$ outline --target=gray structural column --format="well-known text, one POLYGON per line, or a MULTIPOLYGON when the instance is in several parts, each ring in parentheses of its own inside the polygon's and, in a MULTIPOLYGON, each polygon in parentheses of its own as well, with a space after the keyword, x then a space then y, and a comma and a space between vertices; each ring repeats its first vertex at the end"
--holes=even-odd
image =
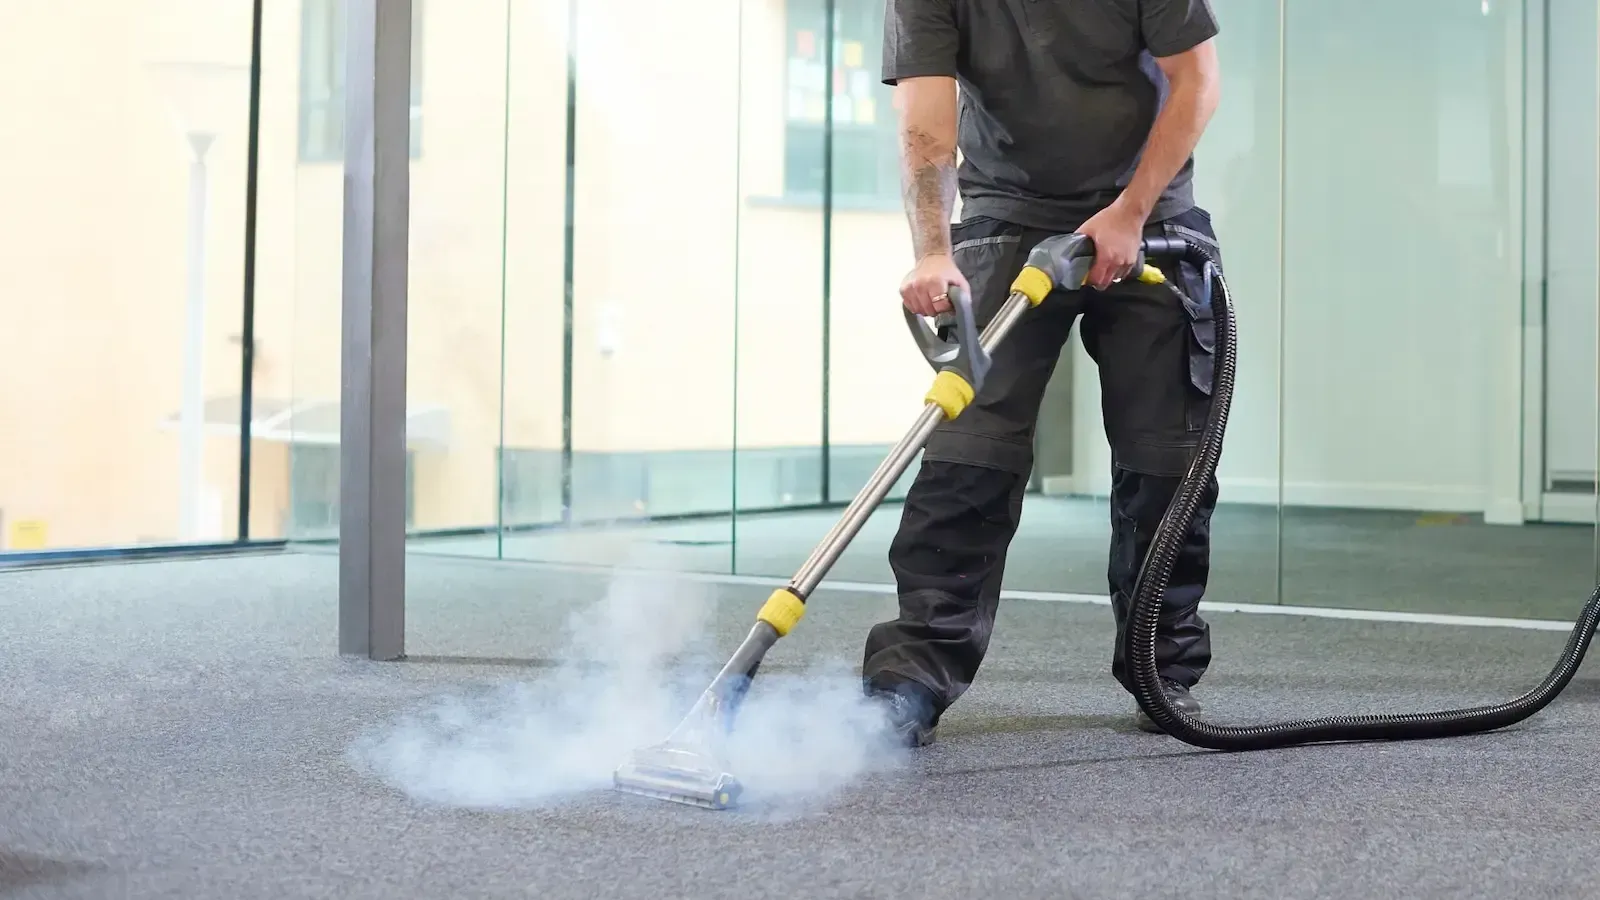
POLYGON ((339 653, 391 661, 404 655, 405 615, 405 500, 410 91, 412 0, 347 0, 343 251, 339 653))

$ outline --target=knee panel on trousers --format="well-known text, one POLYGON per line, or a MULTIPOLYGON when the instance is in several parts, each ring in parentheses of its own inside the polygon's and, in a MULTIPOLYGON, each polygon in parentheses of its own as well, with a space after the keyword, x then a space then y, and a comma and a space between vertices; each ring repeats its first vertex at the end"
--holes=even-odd
POLYGON ((890 560, 903 590, 933 590, 946 592, 964 601, 975 602, 993 570, 1000 565, 1017 525, 1025 478, 1017 473, 967 464, 930 460, 922 462, 922 470, 905 498, 900 529, 890 547, 890 560))

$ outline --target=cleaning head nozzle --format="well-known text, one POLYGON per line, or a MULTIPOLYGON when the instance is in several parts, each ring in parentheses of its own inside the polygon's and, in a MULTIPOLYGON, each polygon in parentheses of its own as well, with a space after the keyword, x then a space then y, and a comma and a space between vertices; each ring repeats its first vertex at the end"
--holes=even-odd
POLYGON ((629 760, 618 767, 614 775, 614 784, 618 791, 715 810, 725 810, 737 804, 743 786, 707 754, 664 745, 639 751, 629 760))
MULTIPOLYGON (((728 809, 737 803, 743 786, 724 767, 720 751, 734 712, 740 704, 764 652, 778 637, 777 627, 766 621, 758 621, 749 636, 667 740, 639 751, 615 770, 614 785, 619 791, 716 810, 728 809)), ((780 624, 792 625, 792 621, 780 619, 780 624)))

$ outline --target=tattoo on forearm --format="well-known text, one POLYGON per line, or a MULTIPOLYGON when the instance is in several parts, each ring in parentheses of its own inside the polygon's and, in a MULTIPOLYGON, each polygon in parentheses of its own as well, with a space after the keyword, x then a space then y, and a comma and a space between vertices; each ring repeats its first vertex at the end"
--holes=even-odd
POLYGON ((903 195, 907 216, 911 227, 915 257, 920 260, 931 254, 950 254, 949 225, 957 192, 957 171, 953 153, 946 154, 938 149, 939 143, 931 135, 912 129, 905 136, 903 150, 903 195))

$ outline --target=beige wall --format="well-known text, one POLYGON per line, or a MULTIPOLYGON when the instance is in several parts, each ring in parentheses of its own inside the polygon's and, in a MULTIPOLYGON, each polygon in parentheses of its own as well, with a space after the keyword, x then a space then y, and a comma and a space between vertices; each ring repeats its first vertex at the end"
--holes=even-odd
MULTIPOLYGON (((178 438, 172 424, 182 390, 188 160, 171 112, 173 96, 221 131, 211 152, 204 391, 209 399, 237 395, 239 386, 249 6, 245 0, 103 0, 99 2, 0 6, 0 78, 12 86, 0 141, 0 365, 9 386, 0 396, 0 543, 16 521, 43 521, 52 547, 172 540, 178 537, 178 438), (223 79, 162 79, 149 62, 213 61, 237 67, 223 79)), ((578 450, 726 449, 744 447, 816 444, 821 413, 821 211, 751 202, 777 194, 782 180, 784 37, 781 1, 723 0, 593 0, 580 23, 573 434, 578 450)), ((512 1, 509 49, 504 2, 433 3, 424 6, 422 155, 413 168, 409 395, 414 405, 449 411, 448 447, 419 449, 416 504, 419 527, 477 526, 495 520, 495 452, 503 423, 507 446, 558 448, 561 432, 566 3, 512 1)), ((261 121, 255 391, 258 401, 338 401, 341 168, 297 162, 298 2, 266 4, 261 121)), ((904 221, 895 212, 837 212, 833 222, 832 437, 837 443, 892 442, 914 415, 929 373, 907 340, 893 290, 908 258, 904 221)), ((206 438, 206 539, 233 537, 238 446, 223 422, 206 438)), ((289 456, 283 442, 254 441, 252 534, 280 535, 288 505, 289 456)))

